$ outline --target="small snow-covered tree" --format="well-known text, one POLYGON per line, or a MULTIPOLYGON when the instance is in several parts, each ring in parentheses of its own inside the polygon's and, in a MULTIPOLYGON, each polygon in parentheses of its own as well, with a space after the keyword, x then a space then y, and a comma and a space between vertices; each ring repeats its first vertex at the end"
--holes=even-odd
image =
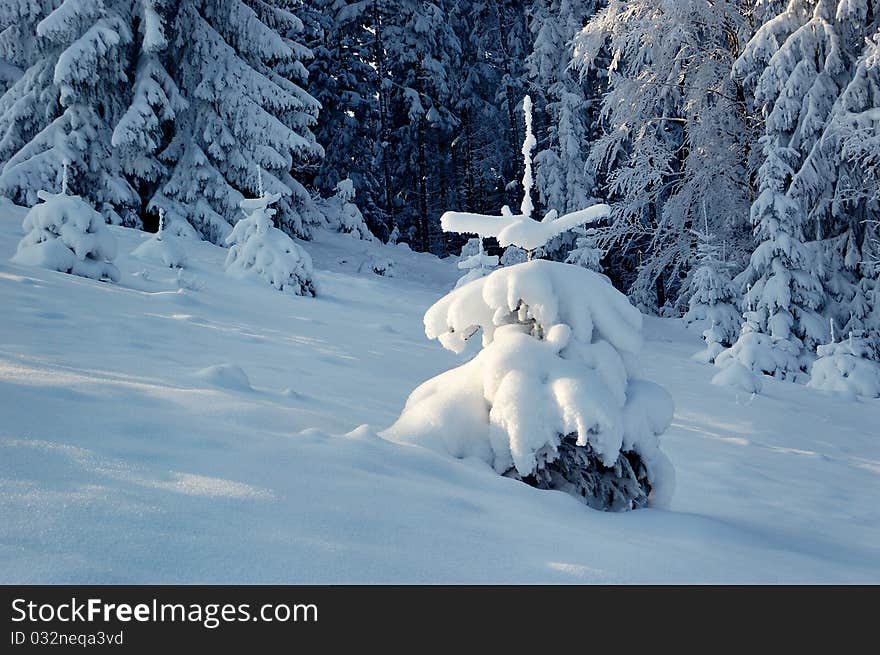
POLYGON ((116 240, 106 227, 104 218, 79 196, 67 194, 66 174, 64 174, 61 193, 55 194, 40 190, 37 195, 41 201, 29 210, 23 221, 24 235, 12 259, 14 263, 36 266, 98 280, 119 281, 119 271, 113 263, 117 250, 116 240))
MULTIPOLYGON (((469 338, 482 331, 482 350, 474 359, 423 384, 412 393, 398 421, 384 433, 392 439, 419 444, 459 457, 480 457, 500 473, 540 488, 563 489, 596 509, 619 511, 668 502, 674 471, 659 448, 657 436, 667 428, 672 416, 672 401, 663 388, 638 378, 635 362, 641 345, 641 314, 600 275, 578 266, 543 260, 535 260, 502 268, 455 289, 429 309, 425 316, 426 334, 454 352, 462 352, 469 338)), ((493 217, 447 212, 440 221, 446 231, 496 235, 501 245, 516 244, 533 251, 564 229, 606 216, 610 208, 600 205, 557 218, 554 211, 543 223, 531 219, 528 130, 522 214, 493 217)))
POLYGON ((134 250, 131 254, 139 259, 152 261, 169 268, 183 268, 186 264, 186 254, 176 235, 170 233, 166 233, 164 211, 160 210, 159 225, 156 234, 147 239, 134 250))
POLYGON ((258 198, 244 200, 239 204, 246 217, 237 222, 226 241, 230 248, 225 264, 227 273, 240 277, 255 274, 279 290, 302 296, 315 296, 312 262, 310 256, 284 232, 273 226, 273 217, 277 211, 270 206, 279 201, 282 195, 263 192, 258 198))
POLYGON ((840 342, 834 342, 833 321, 832 322, 832 339, 830 343, 818 346, 817 350, 818 358, 813 364, 807 386, 822 390, 838 392, 851 396, 865 396, 873 398, 880 397, 880 365, 868 358, 869 346, 862 338, 850 333, 849 337, 840 342))
POLYGON ((715 365, 721 368, 736 364, 755 374, 764 374, 785 379, 791 372, 800 370, 802 351, 791 339, 775 337, 765 332, 763 328, 767 323, 767 308, 763 307, 756 309, 752 307, 750 294, 747 294, 748 309, 744 314, 739 336, 732 346, 715 356, 715 365))
POLYGON ((684 318, 687 324, 699 322, 706 328, 702 333, 707 348, 698 354, 696 358, 708 363, 714 362, 716 356, 736 340, 741 322, 741 317, 735 306, 736 299, 732 286, 727 263, 723 261, 718 245, 708 227, 708 219, 704 219, 704 232, 695 232, 699 241, 698 250, 700 261, 691 281, 692 294, 688 304, 689 308, 684 318))
POLYGON ((786 379, 800 380, 810 361, 805 351, 826 333, 823 320, 817 311, 823 303, 823 288, 815 269, 815 259, 804 243, 802 228, 802 209, 784 191, 785 180, 791 170, 782 158, 784 151, 775 140, 764 137, 766 160, 759 172, 761 193, 752 205, 751 214, 759 244, 752 254, 745 276, 753 284, 749 298, 755 309, 753 313, 755 331, 743 332, 740 338, 755 342, 759 333, 769 338, 760 340, 763 345, 779 351, 780 357, 773 357, 774 367, 768 368, 760 364, 770 360, 754 357, 751 347, 741 348, 739 342, 731 349, 735 357, 756 372, 763 372, 786 379))
POLYGON ((482 237, 476 237, 469 240, 462 248, 459 261, 456 267, 467 272, 456 282, 456 288, 464 285, 471 281, 487 275, 499 265, 499 256, 486 254, 484 250, 482 237))
POLYGON ((335 192, 333 196, 319 203, 319 208, 324 216, 324 224, 328 229, 352 235, 359 239, 370 241, 375 239, 368 228, 363 216, 355 202, 355 188, 351 179, 347 178, 338 183, 335 188, 335 192))
POLYGON ((575 247, 569 251, 565 261, 568 263, 573 264, 601 273, 603 269, 601 262, 605 252, 602 248, 598 247, 598 242, 597 233, 595 228, 575 228, 574 232, 578 234, 575 243, 575 247))

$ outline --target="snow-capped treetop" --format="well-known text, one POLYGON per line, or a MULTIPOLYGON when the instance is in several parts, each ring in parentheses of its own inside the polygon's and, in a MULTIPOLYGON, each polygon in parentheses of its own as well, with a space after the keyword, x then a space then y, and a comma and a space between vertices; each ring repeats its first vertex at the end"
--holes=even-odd
POLYGON ((522 153, 524 160, 524 172, 522 182, 524 192, 521 207, 521 213, 527 217, 531 217, 534 207, 531 197, 531 190, 533 186, 532 161, 532 154, 537 142, 532 130, 532 102, 530 96, 526 95, 523 101, 523 109, 525 120, 525 136, 522 148, 522 153))
POLYGON ((532 219, 531 215, 534 209, 531 197, 533 182, 531 162, 531 153, 537 143, 532 132, 531 98, 526 96, 523 103, 526 129, 522 152, 524 158, 525 170, 522 181, 523 195, 520 214, 514 215, 507 206, 502 207, 501 216, 494 216, 463 212, 445 212, 441 218, 441 226, 444 231, 465 234, 476 234, 483 238, 488 237, 496 237, 501 247, 513 245, 532 251, 545 245, 552 238, 570 229, 607 217, 610 213, 610 206, 599 204, 559 216, 555 210, 549 211, 540 222, 532 219))

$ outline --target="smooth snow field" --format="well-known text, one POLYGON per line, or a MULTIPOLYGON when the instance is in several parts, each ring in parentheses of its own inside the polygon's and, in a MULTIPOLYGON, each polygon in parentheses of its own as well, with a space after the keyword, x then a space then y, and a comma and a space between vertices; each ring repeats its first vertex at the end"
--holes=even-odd
POLYGON ((21 235, 21 211, 5 202, 0 213, 0 583, 880 583, 880 400, 854 400, 766 378, 759 396, 709 384, 717 369, 689 359, 702 346, 698 333, 673 320, 646 319, 643 376, 668 388, 676 404, 675 419, 660 443, 677 471, 672 507, 615 514, 593 511, 562 492, 540 491, 496 474, 480 460, 458 461, 421 448, 384 441, 375 434, 394 422, 410 392, 423 381, 474 356, 475 347, 456 357, 425 337, 421 316, 460 276, 454 262, 327 233, 303 245, 315 260, 318 298, 286 296, 258 279, 237 279, 223 274, 224 248, 188 240, 183 274, 130 255, 150 235, 125 228, 109 227, 119 242, 120 283, 111 284, 10 263, 21 235), (393 260, 393 278, 376 276, 369 268, 376 258, 393 260))

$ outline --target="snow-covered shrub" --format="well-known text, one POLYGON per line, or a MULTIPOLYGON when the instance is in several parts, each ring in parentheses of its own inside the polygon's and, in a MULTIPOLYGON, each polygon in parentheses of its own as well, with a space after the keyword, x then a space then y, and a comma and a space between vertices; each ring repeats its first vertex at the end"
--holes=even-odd
POLYGON ((852 337, 841 342, 820 345, 817 349, 818 358, 812 365, 810 378, 806 386, 818 389, 843 393, 850 396, 865 396, 873 398, 880 397, 880 365, 866 358, 867 350, 866 344, 860 339, 852 337))
POLYGON ((738 335, 741 323, 741 316, 734 305, 736 299, 727 267, 720 256, 717 245, 708 229, 708 221, 706 221, 706 232, 698 232, 700 264, 695 272, 691 282, 692 294, 688 304, 689 308, 684 317, 687 324, 700 322, 707 327, 702 333, 706 346, 704 350, 694 356, 701 361, 711 363, 726 348, 732 345, 738 335))
POLYGON ((113 263, 117 250, 116 238, 106 228, 104 217, 80 197, 63 193, 55 194, 40 190, 37 195, 42 201, 29 210, 23 221, 23 228, 26 234, 19 244, 12 261, 21 264, 37 266, 99 280, 108 279, 115 282, 119 280, 119 271, 113 263))
POLYGON ((175 235, 166 233, 164 226, 164 212, 160 211, 160 221, 157 233, 140 244, 131 254, 140 259, 154 262, 169 268, 183 268, 186 264, 186 253, 175 235))
POLYGON ((668 500, 674 479, 670 463, 659 449, 657 436, 667 428, 672 416, 672 400, 661 387, 637 378, 636 358, 641 347, 641 314, 598 274, 579 267, 539 260, 500 269, 453 291, 429 309, 425 316, 426 334, 454 352, 462 352, 469 337, 482 330, 483 349, 474 359, 419 386, 410 397, 402 414, 386 434, 396 440, 419 444, 460 457, 481 457, 499 472, 540 487, 568 490, 594 508, 615 510, 630 509, 668 500))
POLYGON ((467 272, 457 281, 456 288, 462 286, 471 281, 487 275, 499 265, 499 257, 494 255, 487 255, 484 250, 483 245, 483 241, 481 237, 476 237, 469 240, 462 248, 457 268, 467 272))
POLYGON ((759 327, 763 321, 763 310, 745 312, 745 319, 739 338, 733 346, 718 354, 715 359, 715 365, 723 369, 732 362, 737 362, 753 373, 769 375, 782 378, 800 369, 800 351, 789 339, 771 336, 760 331, 759 327))
POLYGON ((311 257, 287 235, 272 225, 272 217, 276 211, 269 206, 281 198, 280 194, 263 194, 260 198, 242 200, 240 207, 247 217, 238 221, 226 241, 230 248, 225 265, 227 272, 237 276, 243 276, 255 273, 279 290, 303 296, 315 296, 311 257))
MULTIPOLYGON (((636 361, 641 345, 642 314, 601 275, 581 267, 541 259, 507 266, 454 289, 429 309, 424 318, 427 337, 438 339, 446 348, 460 354, 471 337, 481 330, 483 350, 467 363, 424 383, 411 394, 400 417, 384 434, 398 441, 419 444, 458 457, 480 457, 498 472, 539 488, 565 490, 593 508, 617 511, 667 503, 671 495, 674 475, 671 465, 659 448, 658 437, 668 426, 674 413, 671 398, 661 387, 638 378, 636 361)), ((524 195, 519 216, 504 208, 498 217, 448 212, 440 220, 445 230, 497 237, 502 246, 518 246, 533 251, 561 232, 608 215, 607 205, 597 205, 559 217, 551 210, 540 223, 531 219, 531 150, 534 146, 528 96, 524 104, 526 119, 524 195)))
POLYGON ((358 206, 354 203, 355 193, 354 185, 351 179, 347 178, 338 183, 335 188, 335 195, 323 201, 319 206, 324 216, 326 227, 335 231, 350 234, 360 239, 368 241, 375 241, 374 237, 368 228, 358 206))

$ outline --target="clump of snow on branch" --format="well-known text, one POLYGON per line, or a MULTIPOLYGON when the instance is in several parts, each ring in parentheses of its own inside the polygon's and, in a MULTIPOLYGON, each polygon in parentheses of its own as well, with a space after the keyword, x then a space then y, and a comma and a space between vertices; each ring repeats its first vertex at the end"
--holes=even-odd
POLYGON ((532 251, 545 245, 550 239, 571 229, 607 217, 610 213, 609 205, 598 204, 591 207, 559 216, 552 210, 540 221, 533 220, 530 215, 524 214, 515 215, 503 212, 501 216, 495 216, 457 212, 445 212, 441 218, 441 226, 444 231, 468 234, 477 234, 483 237, 495 237, 502 248, 513 245, 532 251))
POLYGON ((23 221, 23 228, 26 233, 12 259, 14 263, 36 266, 98 280, 118 281, 120 274, 113 262, 117 251, 116 239, 105 226, 105 218, 79 196, 67 195, 66 174, 61 193, 55 194, 40 190, 37 195, 42 201, 29 210, 23 221))
POLYGON ((227 272, 240 277, 255 274, 279 290, 303 296, 315 296, 312 262, 308 254, 287 235, 272 225, 272 218, 276 211, 269 206, 281 199, 280 194, 263 194, 259 198, 243 200, 239 205, 247 217, 238 221, 226 241, 230 248, 225 264, 227 272))

